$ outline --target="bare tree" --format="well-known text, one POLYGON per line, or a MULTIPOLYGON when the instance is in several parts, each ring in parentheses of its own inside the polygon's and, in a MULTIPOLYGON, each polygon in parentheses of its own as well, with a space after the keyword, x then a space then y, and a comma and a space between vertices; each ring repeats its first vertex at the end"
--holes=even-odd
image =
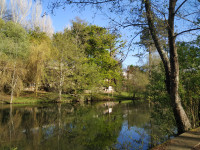
POLYGON ((52 26, 52 21, 49 15, 46 15, 42 17, 41 24, 41 30, 46 33, 49 37, 52 37, 54 32, 53 25, 52 26))
POLYGON ((54 33, 54 31, 52 23, 51 17, 45 13, 43 15, 42 12, 42 5, 40 1, 41 0, 36 0, 35 4, 33 6, 31 15, 31 19, 32 29, 34 29, 38 28, 43 32, 44 32, 50 37, 52 37, 53 33, 54 33))
POLYGON ((10 0, 10 3, 12 15, 12 19, 15 23, 19 23, 23 25, 24 26, 28 25, 27 24, 27 18, 30 13, 30 11, 32 4, 32 0, 10 0))
POLYGON ((6 10, 6 0, 0 0, 0 18, 3 18, 5 14, 6 10))
POLYGON ((36 4, 33 4, 32 8, 31 17, 31 21, 32 29, 34 29, 38 27, 40 28, 41 21, 42 11, 42 6, 39 0, 38 0, 34 3, 36 4))

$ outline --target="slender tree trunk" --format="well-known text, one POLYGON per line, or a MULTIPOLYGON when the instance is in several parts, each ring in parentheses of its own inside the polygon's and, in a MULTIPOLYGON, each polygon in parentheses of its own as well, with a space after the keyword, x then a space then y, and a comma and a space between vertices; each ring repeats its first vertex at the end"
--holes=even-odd
POLYGON ((179 94, 179 66, 177 49, 175 44, 174 27, 175 8, 176 4, 176 0, 170 0, 169 7, 168 29, 168 38, 170 53, 170 59, 171 71, 170 86, 171 84, 170 91, 170 95, 172 103, 173 110, 177 125, 179 134, 180 133, 184 133, 182 132, 187 131, 191 128, 191 126, 190 122, 182 106, 181 101, 179 94))
POLYGON ((35 91, 34 89, 35 94, 36 98, 38 94, 37 95, 38 91, 38 81, 36 81, 35 86, 35 91))
POLYGON ((62 97, 62 89, 59 89, 59 101, 61 101, 62 97))
POLYGON ((38 86, 39 78, 38 71, 39 73, 38 69, 38 65, 40 65, 39 60, 38 56, 39 58, 39 56, 39 52, 37 55, 36 67, 36 71, 35 82, 35 90, 34 90, 36 98, 38 94, 38 86))
POLYGON ((59 68, 60 66, 60 75, 59 88, 59 103, 61 101, 62 97, 62 93, 63 79, 63 71, 62 64, 62 60, 61 60, 60 64, 59 68))
POLYGON ((12 104, 13 100, 14 92, 17 81, 16 76, 15 78, 16 70, 16 61, 14 65, 14 70, 12 78, 11 87, 11 95, 10 104, 12 104))
POLYGON ((11 105, 13 101, 14 89, 13 87, 11 90, 11 96, 10 103, 11 105))

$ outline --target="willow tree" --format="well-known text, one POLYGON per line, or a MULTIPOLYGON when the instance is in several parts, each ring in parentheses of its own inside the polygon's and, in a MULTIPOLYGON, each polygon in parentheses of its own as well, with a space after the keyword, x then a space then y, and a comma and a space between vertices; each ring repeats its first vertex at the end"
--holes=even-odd
POLYGON ((102 9, 104 8, 111 12, 115 13, 119 17, 115 17, 118 19, 112 19, 118 27, 133 27, 140 30, 137 34, 139 35, 142 27, 146 26, 148 27, 155 46, 162 60, 165 69, 166 87, 168 94, 170 95, 171 103, 176 121, 179 134, 190 129, 191 125, 189 120, 184 109, 183 108, 179 94, 179 66, 177 50, 176 45, 176 38, 184 33, 200 30, 200 25, 196 22, 195 18, 199 12, 198 5, 199 7, 199 1, 197 0, 190 1, 186 0, 179 1, 175 0, 163 0, 159 1, 145 0, 132 0, 128 1, 118 0, 63 0, 52 0, 52 10, 58 7, 69 4, 70 5, 79 5, 80 7, 93 6, 98 9, 102 9), (155 19, 159 18, 168 26, 163 30, 166 30, 168 34, 167 38, 169 50, 169 54, 167 54, 166 49, 164 49, 159 36, 158 32, 156 28, 156 23, 155 19), (180 22, 181 19, 184 23, 180 22))
POLYGON ((49 37, 43 32, 40 32, 39 29, 38 30, 32 31, 29 33, 30 37, 30 53, 28 61, 27 70, 27 77, 28 83, 34 84, 35 85, 35 89, 34 91, 36 97, 37 95, 39 86, 42 81, 42 78, 44 81, 45 71, 45 65, 50 58, 51 48, 51 41, 49 37))

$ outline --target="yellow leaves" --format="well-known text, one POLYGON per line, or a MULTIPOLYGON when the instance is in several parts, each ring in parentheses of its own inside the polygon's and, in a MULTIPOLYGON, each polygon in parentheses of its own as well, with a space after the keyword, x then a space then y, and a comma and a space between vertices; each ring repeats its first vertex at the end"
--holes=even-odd
POLYGON ((43 42, 39 44, 32 43, 31 46, 31 52, 30 59, 31 57, 30 61, 34 62, 35 61, 43 61, 47 60, 50 56, 51 52, 51 47, 50 49, 49 43, 45 42, 43 42))
POLYGON ((44 71, 45 63, 50 59, 51 53, 51 44, 49 40, 48 39, 50 38, 44 38, 47 37, 41 34, 43 33, 36 33, 43 36, 40 36, 40 38, 37 37, 35 38, 34 34, 32 34, 31 41, 32 42, 30 46, 30 54, 28 62, 27 70, 28 70, 27 78, 29 82, 34 82, 32 83, 40 82, 40 80, 44 75, 45 72, 44 71))

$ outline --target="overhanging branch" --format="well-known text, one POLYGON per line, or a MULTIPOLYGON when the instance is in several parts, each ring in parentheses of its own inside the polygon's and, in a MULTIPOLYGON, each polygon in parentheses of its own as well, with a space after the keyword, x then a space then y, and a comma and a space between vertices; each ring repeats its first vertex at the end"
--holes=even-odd
POLYGON ((125 58, 121 58, 120 62, 123 62, 127 57, 130 51, 130 49, 132 45, 133 40, 139 35, 143 32, 141 31, 139 32, 133 37, 129 43, 128 50, 125 56, 123 57, 125 58))
POLYGON ((192 31, 199 30, 200 30, 200 28, 196 28, 192 29, 186 30, 176 34, 174 37, 176 37, 181 34, 192 31))
POLYGON ((195 25, 200 27, 200 25, 188 19, 177 14, 176 15, 176 16, 189 22, 193 23, 195 25))
POLYGON ((176 10, 174 14, 174 16, 183 5, 187 0, 184 0, 176 10))
POLYGON ((106 0, 100 1, 102 0, 98 1, 99 0, 93 1, 83 1, 85 0, 81 1, 74 1, 68 0, 64 3, 73 4, 71 3, 78 4, 93 4, 93 5, 105 3, 116 1, 117 0, 106 0))

